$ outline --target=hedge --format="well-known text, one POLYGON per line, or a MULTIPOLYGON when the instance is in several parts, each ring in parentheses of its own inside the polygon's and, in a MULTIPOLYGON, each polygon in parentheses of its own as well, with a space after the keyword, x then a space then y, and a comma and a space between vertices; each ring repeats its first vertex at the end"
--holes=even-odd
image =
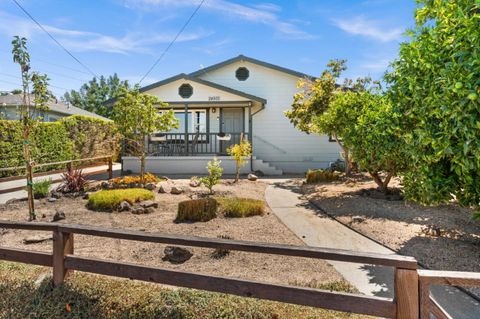
MULTIPOLYGON (((113 154, 116 156, 118 152, 119 137, 113 122, 85 116, 74 115, 55 122, 43 122, 36 126, 30 136, 31 157, 37 164, 100 156, 113 154)), ((22 123, 17 120, 0 120, 0 168, 24 166, 23 149, 23 140, 22 123)), ((12 176, 23 174, 23 170, 0 172, 0 177, 12 176)), ((36 172, 64 168, 64 166, 48 166, 34 169, 36 172)))

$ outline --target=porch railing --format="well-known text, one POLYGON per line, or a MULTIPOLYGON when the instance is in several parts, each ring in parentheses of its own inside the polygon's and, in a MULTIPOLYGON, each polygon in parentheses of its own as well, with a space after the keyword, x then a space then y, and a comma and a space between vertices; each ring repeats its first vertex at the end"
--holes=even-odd
POLYGON ((209 133, 159 133, 148 137, 147 146, 147 152, 149 156, 184 156, 207 155, 227 155, 227 148, 231 145, 239 143, 242 135, 243 135, 243 139, 249 139, 249 133, 217 133, 211 132, 209 133))

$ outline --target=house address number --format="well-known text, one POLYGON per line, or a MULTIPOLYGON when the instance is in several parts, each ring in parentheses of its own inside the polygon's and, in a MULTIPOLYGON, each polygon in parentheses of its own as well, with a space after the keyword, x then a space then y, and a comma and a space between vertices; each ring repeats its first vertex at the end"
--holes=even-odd
POLYGON ((208 101, 220 101, 220 96, 209 96, 208 99, 208 101))

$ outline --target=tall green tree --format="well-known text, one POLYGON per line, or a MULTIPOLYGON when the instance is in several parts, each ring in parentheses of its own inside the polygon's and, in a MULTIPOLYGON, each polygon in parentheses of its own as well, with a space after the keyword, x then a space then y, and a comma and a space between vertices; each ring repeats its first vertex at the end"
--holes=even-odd
POLYGON ((392 64, 393 71, 385 76, 389 87, 388 93, 399 113, 403 115, 404 138, 409 154, 409 167, 404 177, 405 195, 410 199, 426 204, 433 204, 445 202, 455 199, 462 205, 474 205, 478 207, 480 202, 480 123, 479 115, 480 105, 480 2, 471 0, 448 1, 444 0, 417 0, 418 6, 415 13, 416 26, 407 33, 411 39, 400 46, 399 59, 392 64))
POLYGON ((15 36, 12 42, 12 49, 13 61, 19 65, 21 74, 23 102, 20 108, 20 113, 23 129, 23 153, 26 166, 26 172, 27 188, 29 208, 29 220, 35 220, 36 216, 33 197, 33 187, 32 168, 35 162, 31 157, 30 146, 31 133, 41 119, 43 114, 48 108, 47 103, 52 96, 48 88, 48 79, 47 75, 36 73, 38 72, 30 72, 30 56, 27 47, 27 39, 23 37, 15 36), (30 94, 30 87, 32 87, 32 91, 30 94))
POLYGON ((74 90, 64 93, 63 100, 75 106, 108 118, 112 118, 113 114, 113 109, 112 105, 106 105, 105 102, 111 99, 119 96, 123 89, 129 89, 130 87, 128 81, 120 79, 116 73, 114 75, 107 78, 101 75, 98 79, 95 77, 87 83, 83 84, 78 91, 74 90))
POLYGON ((142 183, 144 182, 146 148, 145 148, 147 136, 155 132, 161 131, 166 132, 174 128, 178 128, 179 124, 178 120, 175 118, 173 110, 167 110, 168 104, 161 102, 156 96, 140 93, 137 87, 131 90, 123 89, 120 96, 115 104, 113 108, 113 118, 124 138, 135 146, 140 158, 141 167, 140 168, 142 183))

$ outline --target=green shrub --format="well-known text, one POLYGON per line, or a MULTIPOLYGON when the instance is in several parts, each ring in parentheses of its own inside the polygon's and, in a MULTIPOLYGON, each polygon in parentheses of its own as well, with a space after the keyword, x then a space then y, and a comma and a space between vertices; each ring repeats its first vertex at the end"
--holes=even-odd
POLYGON ((227 197, 219 197, 217 199, 220 205, 221 209, 223 213, 226 217, 247 217, 259 215, 263 215, 265 212, 265 204, 262 200, 258 200, 249 198, 227 197))
POLYGON ((150 200, 155 198, 153 192, 145 189, 135 188, 129 188, 131 189, 126 189, 104 190, 98 191, 90 195, 88 200, 87 207, 91 209, 96 210, 112 211, 116 209, 122 201, 126 201, 132 204, 139 201, 146 200, 150 200))
POLYGON ((339 179, 340 175, 340 173, 331 170, 323 169, 319 169, 315 170, 308 170, 306 174, 306 182, 308 183, 329 182, 334 181, 339 179))
POLYGON ((45 179, 33 182, 32 186, 34 197, 34 198, 38 199, 40 198, 44 198, 48 195, 52 182, 52 178, 47 178, 49 179, 45 179))
POLYGON ((220 165, 221 161, 219 161, 216 157, 211 161, 209 161, 207 165, 207 169, 209 173, 209 175, 200 179, 200 182, 206 186, 209 190, 210 194, 214 194, 213 188, 220 180, 223 172, 223 168, 220 165))
POLYGON ((217 209, 218 204, 216 200, 211 198, 207 198, 203 199, 200 199, 183 201, 178 204, 178 209, 177 216, 175 221, 178 222, 190 221, 194 222, 198 221, 205 222, 210 220, 216 217, 217 209))

